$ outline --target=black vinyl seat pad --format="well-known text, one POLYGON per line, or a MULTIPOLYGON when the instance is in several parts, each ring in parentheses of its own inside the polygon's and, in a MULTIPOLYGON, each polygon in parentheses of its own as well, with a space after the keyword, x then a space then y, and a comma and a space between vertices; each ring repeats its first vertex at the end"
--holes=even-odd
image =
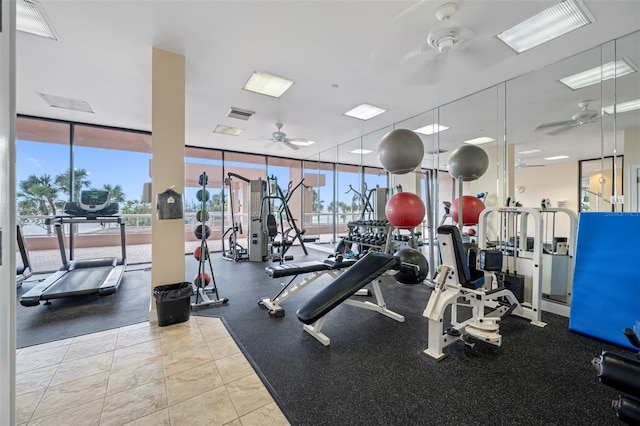
POLYGON ((330 259, 328 259, 323 262, 317 261, 312 261, 292 263, 265 267, 265 272, 274 279, 284 277, 316 272, 345 268, 355 264, 356 260, 346 259, 348 260, 337 261, 330 259))
POLYGON ((391 255, 379 253, 369 252, 330 284, 312 297, 301 307, 297 310, 297 316, 300 321, 307 325, 312 324, 350 297, 357 291, 386 272, 391 269, 399 269, 401 265, 400 259, 391 255))

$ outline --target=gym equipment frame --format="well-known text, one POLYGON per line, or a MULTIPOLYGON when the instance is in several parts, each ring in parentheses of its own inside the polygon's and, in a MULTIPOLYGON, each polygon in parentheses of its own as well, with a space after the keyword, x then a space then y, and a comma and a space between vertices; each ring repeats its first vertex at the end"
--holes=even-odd
MULTIPOLYGON (((438 240, 442 262, 433 281, 435 285, 423 314, 429 320, 428 333, 428 347, 422 352, 438 360, 445 356, 443 349, 459 340, 463 340, 467 346, 473 347, 479 340, 499 347, 502 343, 502 337, 499 332, 498 321, 513 312, 520 314, 524 313, 522 307, 513 293, 502 287, 497 287, 496 274, 477 270, 475 276, 470 270, 459 229, 452 225, 445 225, 438 228, 438 240), (471 309, 472 314, 470 318, 458 323, 458 308, 471 309), (444 329, 445 313, 450 306, 451 328, 444 329), (485 308, 493 308, 489 313, 485 308), (488 277, 490 285, 486 284, 488 277)), ((501 268, 501 260, 496 264, 501 268)))
MULTIPOLYGON (((324 275, 329 275, 335 280, 344 269, 356 263, 356 259, 348 260, 340 260, 328 259, 323 262, 313 261, 298 263, 292 263, 266 267, 264 271, 274 279, 289 276, 293 276, 286 284, 282 284, 283 288, 272 298, 263 298, 257 304, 266 308, 271 316, 276 317, 285 317, 285 310, 279 304, 283 302, 324 275), (306 274, 308 273, 312 274, 290 288, 289 287, 300 274, 306 274)), ((368 290, 362 290, 356 295, 369 295, 368 290)))
MULTIPOLYGON (((46 225, 54 224, 62 260, 62 265, 59 270, 25 293, 20 299, 20 303, 24 306, 38 306, 41 300, 46 301, 45 305, 51 304, 51 299, 92 294, 97 293, 102 296, 115 293, 123 277, 127 263, 126 258, 125 224, 120 216, 106 215, 101 215, 100 211, 92 211, 81 203, 68 203, 64 211, 76 213, 83 211, 87 216, 58 216, 46 219, 46 225), (74 260, 74 249, 73 230, 69 236, 69 259, 67 261, 64 237, 62 228, 64 224, 69 224, 71 229, 76 224, 85 224, 88 223, 119 223, 122 258, 106 258, 82 260, 74 260)), ((101 212, 108 212, 117 211, 117 204, 110 204, 101 212)))

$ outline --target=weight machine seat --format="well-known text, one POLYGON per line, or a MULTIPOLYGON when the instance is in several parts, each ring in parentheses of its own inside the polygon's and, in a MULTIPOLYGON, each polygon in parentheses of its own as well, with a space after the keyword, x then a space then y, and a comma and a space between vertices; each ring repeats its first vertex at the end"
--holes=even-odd
POLYGON ((265 272, 274 279, 289 276, 329 270, 346 268, 356 263, 356 259, 350 260, 350 259, 339 261, 334 260, 336 259, 328 259, 323 262, 317 261, 312 261, 284 264, 273 266, 269 266, 265 267, 265 272))
POLYGON ((480 287, 484 284, 484 273, 473 268, 473 274, 469 266, 469 260, 467 256, 458 227, 451 225, 443 225, 438 228, 438 235, 450 235, 454 245, 453 250, 456 264, 455 266, 458 273, 459 284, 467 288, 476 289, 480 287))
POLYGON ((388 270, 393 269, 399 270, 401 266, 401 260, 397 257, 391 255, 373 252, 369 252, 330 284, 317 293, 302 306, 296 313, 299 320, 305 324, 312 324, 335 308, 363 287, 380 276, 388 270))

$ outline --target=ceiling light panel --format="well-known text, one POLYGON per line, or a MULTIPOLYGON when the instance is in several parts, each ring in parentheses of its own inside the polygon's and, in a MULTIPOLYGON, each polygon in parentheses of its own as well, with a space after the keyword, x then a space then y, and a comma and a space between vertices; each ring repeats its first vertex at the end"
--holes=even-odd
POLYGON ((516 151, 517 155, 518 154, 524 155, 537 153, 543 151, 542 149, 534 148, 531 149, 519 151, 516 151))
POLYGON ((553 6, 498 34, 497 37, 518 53, 521 53, 532 48, 559 37, 581 27, 590 24, 594 19, 586 14, 586 9, 582 3, 576 0, 566 0, 556 4, 553 6))
MULTIPOLYGON (((640 99, 635 99, 627 102, 619 103, 615 105, 615 113, 622 113, 640 109, 640 99)), ((611 115, 614 114, 614 105, 610 105, 603 108, 604 113, 611 115)))
POLYGON ((65 109, 83 112, 95 113, 94 109, 89 103, 85 101, 67 98, 59 96, 41 93, 37 93, 48 105, 52 107, 65 109))
POLYGON ((46 16, 42 7, 37 1, 29 0, 18 0, 16 3, 16 29, 21 31, 40 36, 58 41, 57 35, 46 16))
POLYGON ((574 90, 593 85, 609 79, 618 78, 628 74, 635 73, 637 69, 628 58, 623 58, 616 61, 612 61, 601 66, 597 67, 560 79, 559 81, 574 90))
POLYGON ((306 140, 302 139, 298 140, 294 139, 289 139, 288 142, 293 145, 301 146, 306 147, 304 146, 309 146, 315 143, 315 141, 311 140, 306 140))
POLYGON ((464 143, 474 145, 486 144, 487 143, 495 142, 495 139, 490 137, 482 136, 484 137, 480 137, 464 141, 462 142, 464 143))
POLYGON ((571 157, 564 155, 557 155, 559 156, 545 157, 544 160, 552 161, 556 160, 567 159, 571 157))
POLYGON ((264 72, 260 71, 255 71, 243 87, 243 89, 254 92, 277 98, 280 98, 294 83, 293 81, 264 72))
POLYGON ((356 154, 365 155, 371 153, 375 151, 368 149, 362 149, 358 148, 360 149, 356 149, 349 151, 349 153, 356 154))
POLYGON ((219 125, 218 125, 214 128, 213 132, 216 133, 227 135, 237 136, 241 134, 244 130, 244 129, 237 128, 229 126, 219 125))
POLYGON ((367 104, 362 104, 344 113, 344 115, 351 117, 356 118, 363 120, 368 120, 387 111, 382 108, 373 105, 367 104))
POLYGON ((417 133, 419 133, 427 135, 431 135, 450 129, 450 127, 445 125, 437 124, 431 124, 419 128, 414 130, 417 133))

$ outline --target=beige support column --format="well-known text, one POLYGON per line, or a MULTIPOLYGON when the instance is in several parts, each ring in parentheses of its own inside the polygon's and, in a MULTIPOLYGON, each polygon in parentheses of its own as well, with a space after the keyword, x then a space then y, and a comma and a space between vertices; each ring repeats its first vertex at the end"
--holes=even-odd
MULTIPOLYGON (((153 204, 157 195, 173 185, 175 192, 184 194, 185 116, 185 57, 180 55, 153 47, 152 54, 152 162, 151 167, 153 204)), ((152 216, 152 288, 162 285, 184 282, 185 278, 185 223, 183 219, 159 220, 154 212, 152 216)), ((157 314, 153 294, 151 294, 150 313, 150 321, 157 322, 157 314)))

